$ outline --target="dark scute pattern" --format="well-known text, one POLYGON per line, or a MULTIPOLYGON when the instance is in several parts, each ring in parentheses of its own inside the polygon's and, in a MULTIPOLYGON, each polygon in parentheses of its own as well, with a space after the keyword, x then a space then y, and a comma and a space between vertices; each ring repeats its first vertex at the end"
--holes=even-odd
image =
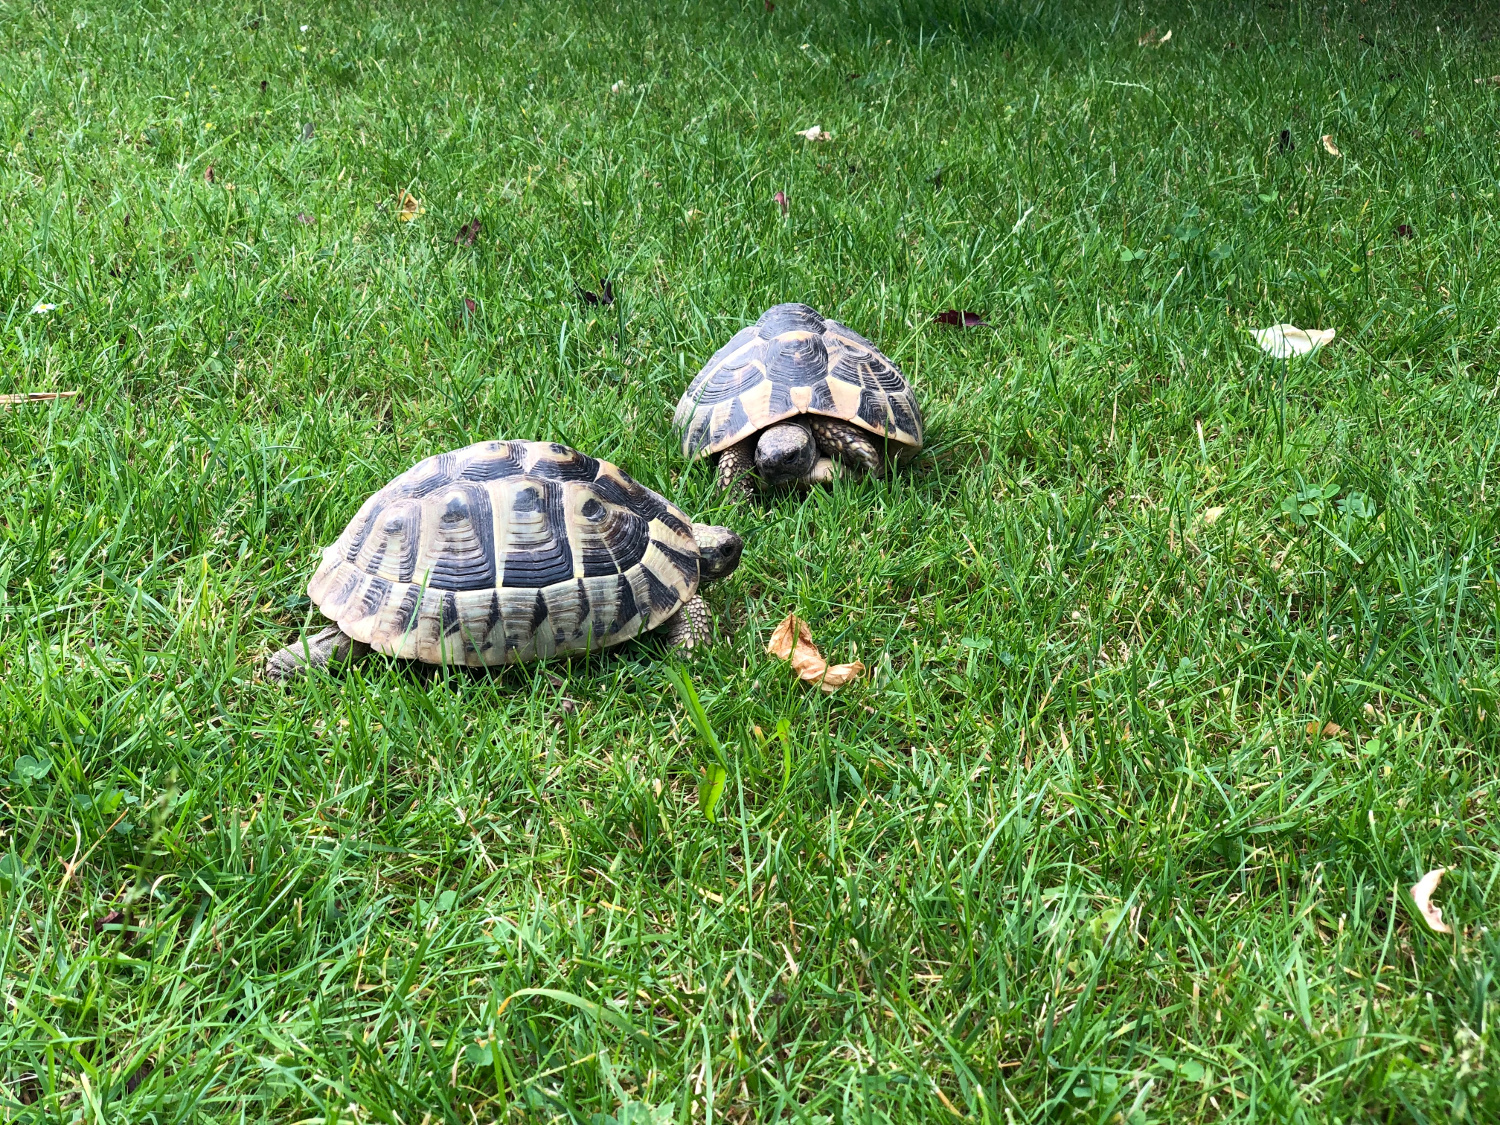
POLYGON ((377 576, 370 576, 362 599, 359 608, 358 616, 362 618, 371 616, 380 610, 389 594, 392 587, 390 582, 377 576))
POLYGON ((922 428, 921 413, 914 400, 904 396, 893 396, 888 400, 895 426, 904 433, 913 434, 920 432, 922 428))
POLYGON ((499 443, 504 452, 479 449, 469 459, 457 479, 461 481, 482 482, 503 479, 520 474, 524 469, 524 445, 517 443, 499 443))
POLYGON ((605 507, 595 498, 591 497, 583 503, 580 510, 582 515, 591 522, 598 522, 604 519, 606 514, 605 507))
POLYGON ((714 440, 710 432, 712 421, 711 413, 706 411, 696 415, 687 435, 686 444, 687 449, 695 452, 709 445, 714 440))
POLYGON ((622 473, 619 477, 603 476, 593 482, 594 492, 607 503, 628 509, 648 521, 664 516, 668 511, 665 501, 656 493, 622 473))
POLYGON ((835 410, 835 404, 826 378, 821 378, 810 386, 811 396, 808 408, 810 412, 831 412, 835 410))
POLYGON ((442 630, 445 635, 451 635, 459 630, 460 619, 455 594, 451 591, 444 591, 441 603, 441 618, 442 630))
POLYGON ((502 616, 498 590, 492 593, 491 601, 485 621, 485 632, 490 633, 501 620, 502 616))
POLYGON ((763 335, 768 337, 791 331, 800 331, 821 334, 825 328, 824 318, 807 304, 793 302, 774 306, 763 313, 756 323, 763 335))
POLYGON ((783 335, 769 341, 766 348, 766 370, 777 386, 803 386, 827 374, 827 349, 821 336, 805 336, 783 335))
POLYGON ((861 391, 861 398, 858 414, 861 419, 879 431, 886 432, 892 427, 886 412, 886 397, 867 388, 861 391))
POLYGON ((751 424, 740 399, 736 396, 731 405, 730 410, 723 424, 715 428, 712 440, 717 440, 722 436, 741 432, 751 424))
POLYGON ((573 562, 566 532, 562 487, 550 480, 537 480, 517 490, 513 503, 511 537, 505 557, 502 584, 507 587, 540 588, 572 578, 573 562), (533 536, 528 541, 517 539, 517 517, 535 512, 541 513, 540 527, 534 529, 540 538, 533 536))
POLYGON ((396 478, 383 491, 389 494, 389 498, 423 498, 453 483, 456 477, 458 459, 455 453, 450 452, 427 458, 396 478))
POLYGON ((641 568, 647 579, 649 599, 653 612, 667 612, 679 606, 680 600, 676 592, 659 580, 649 568, 641 568))
POLYGON ((763 338, 758 327, 750 326, 740 330, 722 347, 718 349, 695 377, 684 397, 685 401, 697 406, 712 406, 738 394, 761 380, 762 372, 754 361, 759 350, 751 347, 763 338))
POLYGON ((691 587, 699 581, 699 560, 697 556, 689 556, 657 540, 656 547, 671 561, 691 587))
POLYGON ((428 581, 434 587, 453 590, 481 589, 495 586, 495 569, 494 522, 489 492, 481 485, 458 486, 450 498, 440 519, 436 534, 444 540, 444 549, 435 557, 428 581))
POLYGON ((580 539, 585 577, 594 577, 622 572, 637 564, 643 556, 650 542, 649 522, 632 511, 617 507, 607 509, 607 516, 601 524, 583 529, 580 539))
POLYGON ((367 540, 372 529, 376 527, 384 508, 384 501, 380 501, 374 505, 356 535, 352 537, 349 547, 345 555, 345 561, 351 563, 355 561, 367 540))
POLYGON ((548 606, 540 590, 538 590, 535 599, 530 625, 532 633, 536 633, 547 619, 548 615, 548 606))
POLYGON ((576 582, 578 595, 578 612, 580 621, 587 622, 591 609, 591 602, 587 592, 586 584, 580 579, 576 582))
POLYGON ((420 587, 412 586, 407 591, 395 616, 395 620, 398 624, 399 635, 404 635, 408 633, 415 627, 419 613, 422 591, 420 587))
POLYGON ((527 471, 529 475, 551 480, 568 481, 585 481, 594 479, 598 472, 598 460, 556 443, 550 443, 549 450, 563 460, 537 459, 527 471))
POLYGON ((626 575, 621 574, 618 581, 616 608, 616 617, 609 627, 609 633, 616 633, 639 614, 635 599, 633 587, 626 575))

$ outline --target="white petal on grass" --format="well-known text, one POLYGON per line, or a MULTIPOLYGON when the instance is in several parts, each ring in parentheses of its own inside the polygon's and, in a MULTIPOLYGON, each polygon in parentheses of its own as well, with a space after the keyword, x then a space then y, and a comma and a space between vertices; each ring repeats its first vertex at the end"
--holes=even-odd
POLYGON ((830 141, 834 138, 832 134, 822 130, 821 126, 816 124, 805 130, 800 130, 796 133, 809 141, 817 142, 822 141, 830 141))
POLYGON ((1332 342, 1336 335, 1336 329, 1305 330, 1284 322, 1265 329, 1251 330, 1262 350, 1274 357, 1280 359, 1308 354, 1332 342))
POLYGON ((30 310, 31 315, 43 315, 49 313, 57 308, 56 304, 42 302, 38 301, 30 310))
POLYGON ((1342 155, 1340 150, 1335 143, 1331 135, 1322 135, 1321 140, 1322 144, 1326 152, 1332 156, 1339 157, 1342 155))
POLYGON ((1431 897, 1436 891, 1439 881, 1448 868, 1440 867, 1427 872, 1411 889, 1413 902, 1433 932, 1449 934, 1453 932, 1451 926, 1444 922, 1441 908, 1431 903, 1431 897))
POLYGON ((612 84, 611 89, 611 93, 617 94, 621 92, 625 85, 625 80, 622 79, 612 84))
POLYGON ((1011 233, 1014 236, 1020 232, 1035 209, 1036 207, 1032 206, 1027 208, 1023 214, 1018 219, 1013 226, 1011 233))

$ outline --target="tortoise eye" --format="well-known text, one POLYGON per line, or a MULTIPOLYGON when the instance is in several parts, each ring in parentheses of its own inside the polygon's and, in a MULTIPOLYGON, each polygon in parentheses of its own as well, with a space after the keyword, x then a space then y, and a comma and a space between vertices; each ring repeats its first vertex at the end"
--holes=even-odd
POLYGON ((603 518, 605 513, 603 505, 596 498, 590 498, 582 505, 581 510, 583 516, 591 521, 597 522, 603 518))

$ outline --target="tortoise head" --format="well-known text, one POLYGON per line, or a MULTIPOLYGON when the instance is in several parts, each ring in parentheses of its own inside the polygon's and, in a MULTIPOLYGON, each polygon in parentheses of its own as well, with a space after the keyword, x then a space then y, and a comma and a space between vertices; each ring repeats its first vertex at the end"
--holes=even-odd
POLYGON ((692 532, 700 552, 700 574, 703 581, 713 581, 727 576, 734 571, 740 561, 743 545, 741 537, 727 527, 693 523, 692 532))

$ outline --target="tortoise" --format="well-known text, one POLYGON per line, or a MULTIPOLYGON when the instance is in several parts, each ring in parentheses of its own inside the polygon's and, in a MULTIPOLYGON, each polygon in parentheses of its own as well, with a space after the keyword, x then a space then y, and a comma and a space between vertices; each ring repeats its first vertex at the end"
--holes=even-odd
POLYGON ((486 441, 421 460, 366 500, 335 543, 323 551, 321 564, 307 586, 309 597, 334 624, 271 655, 266 678, 283 679, 307 668, 363 657, 371 650, 432 664, 490 666, 602 649, 661 626, 674 644, 689 650, 711 639, 711 616, 698 591, 699 583, 725 577, 738 566, 743 541, 729 528, 692 523, 682 511, 614 465, 552 442, 486 441))
POLYGON ((837 475, 839 463, 880 476, 893 460, 902 464, 915 457, 923 442, 923 420, 914 392, 895 365, 864 337, 802 303, 785 303, 770 308, 716 352, 695 378, 676 406, 674 423, 681 433, 683 454, 691 459, 717 456, 718 486, 748 492, 746 477, 753 473, 764 486, 827 482, 837 475))

